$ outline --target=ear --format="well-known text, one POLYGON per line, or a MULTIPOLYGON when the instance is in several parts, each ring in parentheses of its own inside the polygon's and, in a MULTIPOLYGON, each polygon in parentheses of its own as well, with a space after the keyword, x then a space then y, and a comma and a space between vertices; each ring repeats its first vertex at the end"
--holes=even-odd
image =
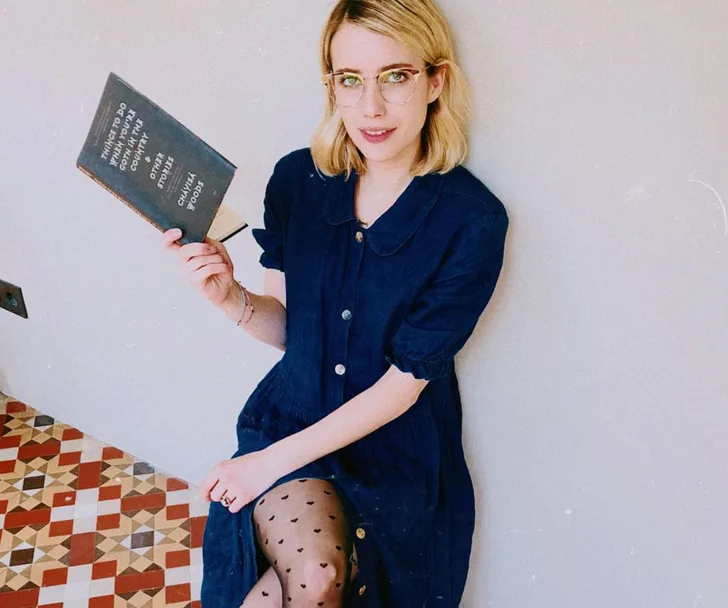
POLYGON ((446 64, 439 66, 439 67, 433 76, 428 77, 428 82, 429 86, 428 93, 428 99, 427 103, 429 104, 435 101, 440 95, 444 87, 446 75, 447 65, 446 64))

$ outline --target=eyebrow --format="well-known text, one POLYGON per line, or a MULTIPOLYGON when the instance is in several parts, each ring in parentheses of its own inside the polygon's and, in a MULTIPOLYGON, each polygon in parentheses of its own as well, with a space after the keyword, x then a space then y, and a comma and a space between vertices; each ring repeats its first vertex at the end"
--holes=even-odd
MULTIPOLYGON (((393 63, 379 68, 378 72, 389 70, 389 69, 405 67, 414 68, 415 66, 410 63, 393 63)), ((337 70, 333 70, 336 72, 348 72, 360 74, 362 71, 351 68, 343 67, 337 70)))

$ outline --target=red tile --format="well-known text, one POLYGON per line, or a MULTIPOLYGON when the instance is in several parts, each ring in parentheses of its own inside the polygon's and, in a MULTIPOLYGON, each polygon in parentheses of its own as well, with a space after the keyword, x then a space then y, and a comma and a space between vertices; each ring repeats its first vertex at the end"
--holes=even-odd
POLYGON ((167 604, 190 601, 191 597, 191 592, 190 583, 184 583, 186 584, 173 585, 166 588, 166 595, 165 599, 167 604))
POLYGON ((202 605, 200 600, 194 600, 196 601, 192 601, 189 607, 190 608, 202 608, 202 605))
POLYGON ((101 464, 100 460, 99 461, 82 463, 79 466, 77 490, 83 489, 98 488, 100 484, 101 464))
POLYGON ((0 462, 0 474, 10 474, 14 472, 16 465, 17 460, 11 460, 5 461, 0 462))
POLYGON ((0 500, 0 514, 5 514, 7 510, 8 500, 0 500))
POLYGON ((42 508, 25 512, 12 512, 7 514, 5 520, 4 528, 8 530, 14 529, 36 524, 46 524, 50 522, 51 508, 42 508))
POLYGON ((6 449, 18 447, 20 446, 22 435, 8 435, 0 438, 0 449, 6 449))
POLYGON ((166 519, 169 520, 181 519, 185 519, 189 517, 189 504, 180 504, 178 505, 171 505, 166 508, 166 519))
POLYGON ((7 413, 12 413, 23 412, 27 410, 27 406, 21 402, 17 401, 11 401, 6 403, 6 409, 7 413))
POLYGON ((114 595, 108 595, 106 596, 95 597, 89 599, 88 608, 114 608, 115 603, 114 595))
POLYGON ((52 506, 54 507, 67 506, 74 505, 76 498, 76 492, 72 491, 67 492, 59 492, 55 494, 54 493, 52 506))
POLYGON ((205 516, 201 516, 197 517, 190 518, 190 539, 191 543, 190 548, 198 548, 202 546, 202 544, 204 529, 207 517, 205 516))
POLYGON ((71 537, 71 545, 69 565, 73 566, 92 563, 94 558, 95 542, 95 532, 90 532, 86 533, 76 534, 71 537))
POLYGON ((60 453, 58 461, 58 466, 65 466, 79 464, 81 459, 81 451, 71 452, 60 453))
POLYGON ((49 533, 49 537, 58 536, 64 536, 72 534, 73 528, 73 520, 66 520, 62 521, 52 522, 50 526, 49 533))
POLYGON ((29 460, 37 457, 54 456, 60 453, 61 442, 57 440, 50 440, 41 444, 24 445, 19 448, 17 459, 21 460, 29 460))
POLYGON ((178 551, 171 551, 166 553, 165 560, 165 567, 170 568, 181 567, 190 565, 190 550, 180 550, 178 551))
POLYGON ((120 524, 120 513, 113 514, 101 515, 97 517, 96 529, 99 531, 119 528, 120 524))
POLYGON ((2 594, 2 608, 33 608, 37 607, 40 588, 32 589, 11 592, 2 594))
POLYGON ((161 492, 151 494, 122 498, 121 501, 121 512, 133 511, 158 507, 164 507, 166 503, 166 493, 161 492))
POLYGON ((115 459, 124 458, 125 455, 123 451, 117 448, 113 447, 104 447, 102 451, 102 460, 106 461, 107 460, 115 459))
POLYGON ((63 430, 62 439, 63 441, 67 441, 79 439, 82 439, 84 435, 82 432, 75 428, 68 428, 63 430))
POLYGON ((121 485, 114 485, 112 486, 104 486, 99 489, 99 501, 117 499, 121 498, 121 485))
POLYGON ((40 605, 38 608, 64 608, 64 604, 61 602, 57 603, 40 605))
POLYGON ((189 485, 185 482, 179 479, 175 478, 168 478, 167 481, 167 488, 166 486, 167 491, 172 491, 188 489, 189 485))
POLYGON ((52 586, 63 585, 67 584, 68 570, 67 566, 62 568, 48 569, 43 572, 42 581, 42 587, 47 587, 52 586))
POLYGON ((106 561, 104 562, 97 562, 93 564, 92 571, 92 580, 96 580, 104 578, 114 577, 116 575, 117 567, 117 561, 106 561))
POLYGON ((117 576, 115 580, 115 593, 120 594, 132 592, 144 589, 160 588, 164 586, 164 570, 159 570, 143 573, 117 576))

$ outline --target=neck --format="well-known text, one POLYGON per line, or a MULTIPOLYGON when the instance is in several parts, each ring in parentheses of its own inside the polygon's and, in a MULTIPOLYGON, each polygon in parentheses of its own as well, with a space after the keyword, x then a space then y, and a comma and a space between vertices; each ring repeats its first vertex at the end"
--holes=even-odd
POLYGON ((412 178, 410 172, 412 166, 417 158, 419 146, 411 146, 396 157, 382 161, 373 161, 369 159, 365 159, 366 172, 362 177, 362 181, 377 184, 377 187, 387 190, 394 190, 409 183, 412 178))

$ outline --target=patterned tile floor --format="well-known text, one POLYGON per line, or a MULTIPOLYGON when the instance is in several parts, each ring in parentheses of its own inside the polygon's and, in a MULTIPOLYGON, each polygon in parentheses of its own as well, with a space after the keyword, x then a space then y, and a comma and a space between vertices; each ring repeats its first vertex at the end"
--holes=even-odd
POLYGON ((154 608, 161 606, 198 608, 202 567, 201 544, 208 504, 185 482, 157 471, 152 466, 33 409, 0 393, 0 607, 5 608, 154 608))

